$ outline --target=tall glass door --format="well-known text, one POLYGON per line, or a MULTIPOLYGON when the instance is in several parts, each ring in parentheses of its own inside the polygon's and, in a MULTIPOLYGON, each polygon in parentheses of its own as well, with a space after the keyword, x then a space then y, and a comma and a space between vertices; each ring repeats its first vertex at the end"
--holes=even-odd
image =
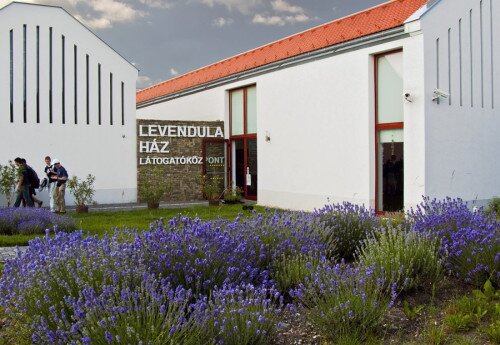
POLYGON ((375 149, 375 207, 378 212, 390 212, 403 210, 404 205, 404 109, 403 96, 404 92, 403 67, 403 53, 400 49, 375 56, 375 76, 376 86, 375 90, 376 102, 375 110, 376 114, 375 129, 376 144, 375 149))
POLYGON ((378 154, 377 165, 378 174, 377 203, 380 211, 389 211, 387 212, 401 211, 404 206, 404 154, 403 129, 394 129, 390 130, 383 130, 378 132, 378 154))
POLYGON ((233 186, 239 187, 243 192, 244 199, 257 200, 257 110, 256 85, 252 85, 245 87, 230 91, 230 124, 231 134, 230 138, 231 152, 231 178, 233 186))
POLYGON ((245 198, 252 200, 256 200, 257 196, 257 144, 256 139, 237 139, 231 141, 232 161, 232 178, 233 184, 241 189, 245 198))

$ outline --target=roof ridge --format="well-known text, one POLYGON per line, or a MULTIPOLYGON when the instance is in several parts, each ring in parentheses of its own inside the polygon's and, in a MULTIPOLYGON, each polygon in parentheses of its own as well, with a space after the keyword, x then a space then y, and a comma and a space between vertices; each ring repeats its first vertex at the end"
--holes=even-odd
POLYGON ((170 78, 171 79, 164 80, 155 84, 139 90, 137 92, 145 91, 156 87, 160 85, 180 78, 186 75, 191 74, 208 67, 215 65, 224 63, 224 62, 248 53, 252 52, 279 42, 285 41, 290 38, 298 36, 304 33, 318 29, 327 25, 330 25, 336 22, 367 12, 376 8, 384 6, 390 3, 398 1, 402 2, 408 0, 389 0, 385 2, 371 7, 367 9, 356 12, 333 20, 304 30, 264 44, 255 48, 241 52, 210 64, 205 65, 196 69, 189 71, 181 75, 170 78))
MULTIPOLYGON (((203 84, 204 82, 216 80, 232 74, 255 68, 272 62, 284 60, 288 58, 329 46, 345 41, 347 41, 373 33, 382 31, 399 25, 403 25, 405 18, 401 21, 401 12, 406 13, 414 9, 412 6, 414 4, 420 7, 428 1, 426 0, 390 0, 385 2, 357 12, 336 19, 268 43, 201 67, 178 76, 160 82, 143 89, 137 91, 138 98, 149 90, 174 83, 178 84, 187 77, 195 76, 201 71, 208 71, 227 62, 233 62, 234 65, 235 60, 254 54, 261 58, 261 62, 255 62, 250 67, 247 62, 244 66, 232 66, 234 71, 229 70, 224 72, 219 73, 218 77, 205 76, 205 81, 198 80, 186 82, 188 86, 182 86, 176 90, 163 92, 161 95, 154 94, 146 96, 136 103, 141 103, 177 91, 193 86, 203 84), (268 52, 273 53, 275 58, 268 56, 264 53, 258 56, 258 52, 267 48, 271 48, 275 45, 281 44, 306 35, 310 36, 322 28, 329 29, 336 24, 340 26, 349 19, 355 19, 360 15, 373 13, 372 11, 389 6, 396 6, 397 3, 401 5, 394 10, 399 16, 390 18, 386 21, 369 23, 375 30, 367 30, 361 31, 359 26, 355 33, 338 31, 337 38, 330 34, 324 38, 323 44, 318 41, 318 35, 305 38, 312 39, 316 39, 316 41, 309 42, 309 47, 305 47, 300 41, 296 43, 298 50, 292 51, 286 51, 286 58, 278 52, 268 52)), ((376 17, 380 12, 373 15, 376 17)), ((367 27, 360 27, 364 29, 367 27)))

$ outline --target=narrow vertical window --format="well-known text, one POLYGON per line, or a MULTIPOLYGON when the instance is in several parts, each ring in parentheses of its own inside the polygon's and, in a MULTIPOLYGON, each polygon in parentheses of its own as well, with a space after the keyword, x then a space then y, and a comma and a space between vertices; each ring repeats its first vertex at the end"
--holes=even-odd
POLYGON ((113 125, 113 75, 114 74, 110 73, 110 95, 109 99, 110 109, 110 125, 113 125))
POLYGON ((481 77, 481 107, 484 108, 484 52, 483 31, 483 0, 481 0, 480 3, 480 53, 481 57, 480 61, 481 77))
MULTIPOLYGON (((440 49, 439 42, 439 38, 437 38, 436 41, 436 88, 439 89, 440 87, 440 62, 439 47, 440 49)), ((441 99, 437 98, 437 104, 440 104, 440 100, 441 99)))
POLYGON ((25 23, 23 26, 23 119, 24 123, 27 123, 27 26, 25 23))
POLYGON ((37 123, 40 123, 40 27, 36 25, 36 74, 37 72, 36 79, 36 115, 37 123))
POLYGON ((90 55, 86 54, 86 123, 89 124, 90 122, 90 118, 89 99, 89 56, 90 55))
POLYGON ((78 60, 77 56, 78 52, 77 47, 78 46, 74 45, 74 123, 77 124, 78 122, 78 118, 77 120, 78 114, 78 72, 77 68, 78 60))
POLYGON ((459 79, 460 99, 460 106, 463 106, 463 70, 462 65, 463 67, 462 56, 462 19, 460 19, 459 22, 459 79))
POLYGON ((473 70, 474 66, 473 62, 473 37, 472 16, 472 9, 470 10, 469 23, 469 41, 470 47, 469 45, 470 57, 470 85, 471 91, 470 89, 471 95, 470 93, 471 99, 471 107, 474 107, 474 75, 473 70))
POLYGON ((492 108, 493 110, 495 106, 494 99, 495 95, 494 90, 494 74, 495 76, 494 69, 494 49, 493 28, 493 13, 492 0, 490 0, 490 37, 491 43, 490 41, 491 49, 491 59, 490 57, 491 63, 491 103, 492 108))
POLYGON ((452 88, 451 79, 452 78, 451 75, 452 72, 451 67, 451 28, 449 28, 448 31, 448 76, 448 90, 450 94, 450 95, 448 98, 449 105, 452 105, 451 86, 452 88))
POLYGON ((66 36, 62 35, 62 67, 61 65, 62 71, 62 119, 62 123, 65 124, 65 37, 66 36))
POLYGON ((101 64, 98 64, 98 124, 101 125, 102 119, 102 109, 101 86, 101 64))
POLYGON ((14 121, 14 111, 13 102, 14 94, 13 96, 14 91, 14 87, 13 83, 14 79, 13 56, 14 47, 13 44, 13 30, 10 30, 10 122, 13 123, 14 121))
POLYGON ((124 98, 124 82, 121 82, 121 111, 122 125, 125 125, 125 115, 124 98))
POLYGON ((53 123, 53 30, 51 26, 49 29, 49 123, 53 123))

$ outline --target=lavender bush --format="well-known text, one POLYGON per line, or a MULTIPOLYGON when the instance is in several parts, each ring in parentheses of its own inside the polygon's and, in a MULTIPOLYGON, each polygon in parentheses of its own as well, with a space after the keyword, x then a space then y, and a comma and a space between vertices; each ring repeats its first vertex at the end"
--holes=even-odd
POLYGON ((57 232, 53 238, 49 237, 48 230, 46 237, 30 241, 30 246, 26 253, 6 262, 0 284, 0 303, 10 311, 9 315, 19 327, 26 327, 57 335, 59 340, 63 343, 72 326, 72 316, 75 311, 68 302, 79 299, 83 291, 91 289, 98 295, 102 294, 108 286, 114 286, 117 290, 140 285, 146 270, 140 261, 139 252, 129 243, 118 243, 115 239, 105 238, 100 240, 96 237, 84 237, 82 231, 71 233, 57 232))
POLYGON ((416 231, 411 229, 406 229, 401 225, 398 226, 386 225, 386 227, 373 231, 369 239, 366 240, 357 254, 357 260, 365 267, 374 267, 376 277, 382 277, 386 283, 385 289, 389 290, 392 284, 396 282, 400 290, 409 290, 415 288, 427 286, 439 280, 443 272, 442 261, 439 255, 440 245, 440 239, 432 236, 430 234, 416 231))
POLYGON ((75 222, 71 217, 56 215, 45 209, 39 208, 0 208, 0 235, 21 235, 44 234, 46 229, 51 229, 57 225, 58 231, 71 231, 75 229, 75 222))
POLYGON ((251 284, 242 284, 234 287, 224 286, 213 291, 213 298, 204 297, 196 304, 194 318, 201 324, 206 339, 212 339, 214 343, 230 345, 251 344, 269 344, 272 335, 279 326, 279 321, 283 306, 283 298, 273 286, 265 282, 260 286, 255 286, 251 284))
MULTIPOLYGON (((201 333, 195 323, 195 319, 190 317, 191 308, 189 304, 192 299, 192 294, 181 287, 173 289, 170 284, 158 280, 153 276, 145 274, 140 285, 133 288, 128 287, 120 289, 113 285, 105 287, 102 293, 98 294, 91 288, 85 288, 78 299, 67 298, 67 303, 73 311, 73 320, 67 340, 72 339, 78 343, 87 344, 150 344, 175 344, 196 345, 202 343, 201 333)), ((59 336, 41 329, 41 332, 35 333, 32 339, 37 341, 44 340, 52 341, 59 336)))
POLYGON ((481 287, 488 278, 497 286, 500 282, 500 222, 485 214, 483 210, 473 211, 468 208, 467 204, 460 199, 431 200, 425 197, 424 200, 416 209, 409 212, 409 217, 415 230, 421 232, 429 232, 442 241, 441 250, 441 255, 446 258, 446 268, 449 273, 467 282, 481 287))
POLYGON ((258 256, 244 234, 226 230, 229 225, 221 221, 209 222, 203 222, 199 219, 181 218, 175 218, 170 221, 170 227, 167 231, 161 222, 156 224, 152 231, 142 233, 137 235, 134 243, 143 257, 145 263, 150 271, 165 278, 175 286, 181 285, 197 294, 207 294, 216 286, 227 284, 243 282, 256 282, 266 278, 267 273, 258 269, 256 261, 258 256))
POLYGON ((231 224, 230 228, 238 233, 243 234, 251 242, 254 247, 255 253, 258 257, 258 266, 263 269, 269 269, 275 259, 285 255, 293 255, 298 254, 309 255, 313 254, 319 256, 325 255, 327 248, 320 235, 322 232, 323 225, 318 217, 311 213, 283 211, 277 210, 273 212, 268 211, 264 214, 258 214, 254 213, 252 217, 248 217, 244 219, 237 219, 231 224))
POLYGON ((378 221, 373 210, 367 209, 363 206, 356 205, 346 202, 342 204, 327 205, 322 209, 315 211, 314 216, 320 219, 322 225, 320 235, 327 246, 328 255, 331 259, 335 257, 349 260, 353 259, 356 250, 362 242, 374 228, 378 226, 378 221))
POLYGON ((355 343, 361 343, 377 327, 388 308, 392 306, 396 297, 396 284, 392 285, 390 294, 386 293, 384 280, 373 275, 375 267, 367 267, 338 264, 333 266, 325 264, 320 267, 296 289, 289 293, 301 304, 308 318, 321 332, 323 336, 336 342, 350 339, 355 343))
POLYGON ((307 255, 300 253, 295 254, 284 254, 280 257, 275 258, 273 261, 270 274, 280 292, 286 296, 290 290, 295 289, 320 266, 326 262, 326 257, 321 257, 314 253, 307 255))

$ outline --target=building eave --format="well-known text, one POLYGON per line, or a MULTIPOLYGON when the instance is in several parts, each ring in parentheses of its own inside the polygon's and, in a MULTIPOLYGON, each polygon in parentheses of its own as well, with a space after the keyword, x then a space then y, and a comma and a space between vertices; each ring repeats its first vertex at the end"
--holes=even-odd
POLYGON ((317 60, 323 59, 347 52, 364 48, 385 42, 399 39, 410 36, 405 31, 404 26, 399 26, 394 28, 356 39, 331 46, 283 60, 271 63, 260 67, 234 74, 212 81, 181 90, 167 95, 162 96, 143 102, 137 104, 137 109, 168 101, 217 87, 265 74, 317 60))

